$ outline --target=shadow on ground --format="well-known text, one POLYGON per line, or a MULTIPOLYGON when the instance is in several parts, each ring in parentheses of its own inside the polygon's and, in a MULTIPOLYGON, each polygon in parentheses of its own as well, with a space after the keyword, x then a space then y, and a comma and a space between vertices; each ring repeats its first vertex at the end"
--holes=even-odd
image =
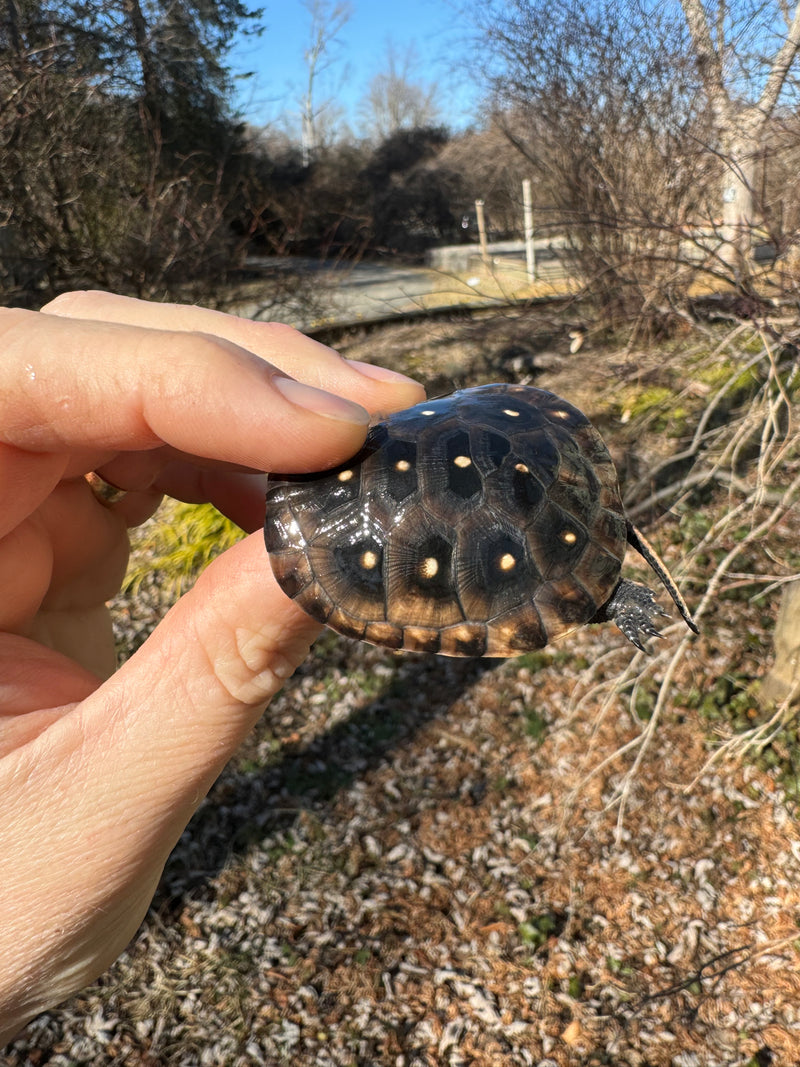
MULTIPOLYGON (((393 661, 398 666, 380 693, 356 709, 350 716, 300 744, 284 746, 269 765, 248 771, 230 769, 223 774, 185 831, 168 862, 154 905, 158 909, 180 908, 184 896, 198 897, 212 891, 208 883, 227 867, 263 843, 264 839, 289 830, 302 812, 312 810, 317 818, 326 819, 326 810, 340 792, 360 777, 379 767, 390 752, 410 740, 423 725, 443 715, 476 681, 503 661, 490 659, 462 660, 428 656, 411 656, 393 661)), ((269 717, 263 725, 269 730, 269 717)))

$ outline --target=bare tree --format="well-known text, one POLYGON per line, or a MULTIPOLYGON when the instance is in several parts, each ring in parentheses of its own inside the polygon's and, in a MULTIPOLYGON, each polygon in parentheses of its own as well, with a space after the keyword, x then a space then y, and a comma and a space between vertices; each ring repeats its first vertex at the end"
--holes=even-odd
POLYGON ((387 45, 384 69, 374 75, 359 106, 363 129, 369 138, 375 141, 383 140, 400 129, 436 126, 439 120, 439 109, 436 103, 438 88, 435 82, 427 83, 415 77, 416 57, 413 47, 409 47, 401 56, 390 40, 387 45))
POLYGON ((793 8, 781 0, 753 1, 735 4, 720 0, 712 5, 705 0, 680 0, 690 33, 696 63, 714 121, 717 150, 723 164, 722 195, 722 259, 738 272, 745 271, 751 248, 754 218, 754 192, 756 164, 776 108, 796 63, 800 49, 800 3, 793 8))
POLYGON ((481 54, 488 60, 494 123, 526 159, 535 184, 540 233, 544 224, 566 236, 570 254, 568 269, 595 295, 601 317, 611 323, 639 316, 644 325, 662 318, 673 293, 686 285, 693 266, 683 261, 686 228, 701 204, 707 155, 702 147, 710 137, 703 97, 689 54, 688 33, 679 7, 646 13, 633 2, 623 12, 617 0, 554 0, 546 7, 535 0, 499 2, 482 7, 481 54))
POLYGON ((795 0, 625 0, 622 4, 608 0, 553 0, 546 8, 536 0, 487 1, 481 6, 479 55, 487 55, 495 118, 529 162, 577 256, 572 264, 599 298, 605 312, 666 307, 683 300, 698 268, 747 289, 754 237, 768 223, 771 238, 781 251, 798 238, 785 230, 795 219, 792 132, 796 127, 778 107, 799 95, 800 4, 795 0), (789 181, 778 194, 775 177, 788 166, 789 181), (780 143, 782 160, 769 158, 780 143))
POLYGON ((243 248, 230 223, 238 207, 241 142, 238 124, 227 112, 228 74, 223 62, 225 45, 241 21, 251 17, 237 0, 215 0, 199 9, 179 2, 165 3, 161 18, 155 5, 129 0, 0 0, 0 285, 6 298, 35 303, 67 286, 87 284, 152 295, 191 285, 199 290, 215 289, 243 248))
POLYGON ((306 85, 301 101, 301 117, 303 164, 308 167, 319 146, 320 118, 330 107, 330 100, 319 101, 317 91, 320 74, 330 66, 333 59, 333 49, 342 30, 351 17, 352 9, 347 0, 334 3, 330 0, 307 0, 305 6, 311 18, 310 43, 304 54, 306 66, 306 85))
POLYGON ((797 285, 797 274, 793 269, 796 256, 783 254, 789 252, 796 246, 800 232, 800 116, 797 111, 780 108, 763 136, 759 157, 754 166, 754 199, 757 204, 765 236, 778 253, 784 288, 797 285))

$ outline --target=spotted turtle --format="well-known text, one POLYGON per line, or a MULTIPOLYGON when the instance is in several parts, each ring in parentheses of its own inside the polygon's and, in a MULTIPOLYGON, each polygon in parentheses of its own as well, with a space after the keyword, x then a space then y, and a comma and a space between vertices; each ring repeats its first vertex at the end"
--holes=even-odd
POLYGON ((584 413, 549 391, 521 385, 496 384, 465 389, 396 413, 371 428, 363 449, 347 463, 320 473, 269 476, 265 537, 272 568, 282 590, 311 616, 342 634, 391 648, 469 657, 508 657, 542 647, 583 624, 612 620, 636 647, 659 632, 654 620, 664 613, 649 588, 621 577, 621 566, 629 544, 643 556, 668 591, 690 629, 697 631, 688 609, 664 564, 624 513, 612 456, 584 413))

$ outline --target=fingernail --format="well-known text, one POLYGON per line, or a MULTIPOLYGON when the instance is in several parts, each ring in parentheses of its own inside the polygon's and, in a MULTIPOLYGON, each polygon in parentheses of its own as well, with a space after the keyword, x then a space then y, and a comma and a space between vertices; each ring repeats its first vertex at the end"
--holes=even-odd
POLYGON ((360 373, 370 378, 389 384, 400 384, 407 385, 410 383, 414 385, 420 385, 415 380, 405 375, 383 367, 356 360, 346 360, 350 365, 360 373))
POLYGON ((319 415, 365 426, 369 424, 370 416, 364 408, 357 404, 336 395, 287 377, 275 376, 272 380, 273 385, 286 400, 295 405, 319 415))

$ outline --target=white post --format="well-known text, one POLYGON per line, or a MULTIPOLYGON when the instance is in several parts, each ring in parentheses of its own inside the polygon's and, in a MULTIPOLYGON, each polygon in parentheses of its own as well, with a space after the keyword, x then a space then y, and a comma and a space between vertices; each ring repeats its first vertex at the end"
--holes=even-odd
POLYGON ((523 190, 524 234, 527 272, 530 280, 535 282, 536 276, 536 268, 534 238, 532 194, 531 182, 528 178, 522 182, 523 190))
POLYGON ((491 261, 488 250, 484 211, 484 201, 478 198, 475 202, 476 217, 478 229, 482 261, 484 266, 488 271, 491 267, 491 261))

